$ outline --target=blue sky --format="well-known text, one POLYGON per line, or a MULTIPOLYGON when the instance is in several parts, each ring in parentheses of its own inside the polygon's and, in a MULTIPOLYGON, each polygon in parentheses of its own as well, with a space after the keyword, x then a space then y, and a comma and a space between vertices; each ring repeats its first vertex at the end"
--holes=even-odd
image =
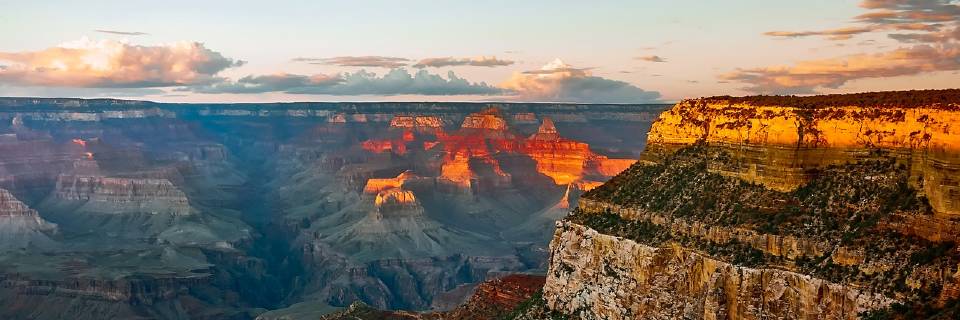
MULTIPOLYGON (((729 1, 429 1, 164 1, 3 1, 0 16, 0 53, 0 95, 12 95, 141 97, 154 100, 177 101, 406 100, 563 100, 579 102, 628 102, 633 100, 673 100, 704 95, 766 93, 815 93, 947 87, 956 82, 955 38, 929 43, 908 43, 890 38, 891 29, 871 31, 840 41, 817 36, 778 37, 763 34, 772 31, 811 31, 884 24, 855 19, 866 12, 952 12, 957 3, 945 0, 912 7, 877 7, 870 1, 729 1), (202 43, 198 52, 213 52, 236 63, 199 76, 183 74, 141 79, 130 73, 109 81, 95 81, 119 75, 99 72, 94 80, 75 73, 78 66, 69 66, 72 73, 36 75, 37 70, 50 70, 51 55, 84 53, 49 50, 68 43, 87 52, 111 46, 104 41, 157 49, 152 57, 164 56, 163 49, 175 42, 202 43), (380 79, 390 68, 297 62, 293 58, 363 57, 367 56, 405 58, 412 64, 424 58, 450 58, 465 61, 483 56, 510 63, 502 66, 459 65, 423 69, 447 80, 450 72, 472 84, 484 83, 495 90, 456 89, 450 83, 423 91, 429 84, 415 79, 396 85, 380 79), (843 83, 821 79, 801 86, 792 79, 772 81, 782 73, 769 68, 833 59, 858 59, 856 55, 880 55, 900 48, 911 50, 917 46, 935 46, 941 51, 931 59, 946 59, 945 63, 915 61, 909 70, 842 70, 843 83), (302 75, 294 90, 274 82, 265 87, 263 75, 302 75), (553 63, 557 58, 563 61, 555 76, 522 73, 553 63), (362 83, 348 83, 343 73, 354 74, 362 70, 376 74, 362 83), (390 86, 391 90, 362 89, 365 84, 390 86), (147 33, 140 35, 102 33, 94 30, 147 33), (435 94, 449 88, 451 94, 435 94), (249 82, 237 82, 250 75, 249 82)), ((911 22, 939 26, 922 32, 946 32, 955 26, 941 18, 911 22)), ((406 65, 411 78, 420 70, 406 65)), ((151 65, 143 70, 171 67, 167 65, 151 65)), ((127 68, 120 61, 113 66, 127 68)))

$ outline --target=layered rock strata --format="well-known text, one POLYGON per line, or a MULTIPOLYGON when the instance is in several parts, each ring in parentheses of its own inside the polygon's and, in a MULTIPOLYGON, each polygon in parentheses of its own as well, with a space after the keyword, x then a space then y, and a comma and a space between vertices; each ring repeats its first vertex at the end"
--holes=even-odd
POLYGON ((568 223, 560 223, 551 246, 550 270, 544 289, 544 296, 550 308, 583 319, 765 319, 770 317, 794 319, 857 319, 861 312, 885 307, 895 301, 879 294, 861 291, 858 287, 834 283, 799 273, 776 269, 742 267, 715 259, 696 251, 677 246, 654 248, 631 240, 602 234, 584 226, 568 223))
POLYGON ((162 179, 149 179, 115 178, 92 176, 79 176, 61 175, 57 181, 55 195, 57 199, 71 201, 86 202, 92 206, 103 208, 110 207, 115 210, 96 211, 119 213, 127 212, 140 213, 164 213, 176 215, 186 215, 191 214, 189 202, 185 194, 168 180, 162 179))
POLYGON ((810 180, 810 169, 848 162, 869 156, 870 150, 885 149, 900 155, 910 166, 913 173, 912 182, 925 193, 938 215, 944 217, 960 216, 960 190, 956 180, 960 173, 960 128, 955 124, 960 123, 960 107, 950 101, 898 108, 895 103, 888 105, 783 106, 746 99, 737 100, 723 97, 685 100, 660 115, 648 135, 650 147, 642 159, 653 162, 682 146, 702 141, 714 147, 728 150, 735 159, 731 163, 716 167, 716 171, 780 190, 791 190, 810 180))

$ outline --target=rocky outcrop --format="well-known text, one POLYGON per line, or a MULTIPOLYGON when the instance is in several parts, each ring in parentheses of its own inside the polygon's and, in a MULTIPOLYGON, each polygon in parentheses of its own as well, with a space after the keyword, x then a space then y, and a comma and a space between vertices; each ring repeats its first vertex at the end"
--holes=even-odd
POLYGON ((502 117, 500 110, 497 108, 490 108, 481 112, 468 115, 463 122, 461 128, 466 129, 481 129, 498 131, 499 130, 507 130, 507 123, 502 117))
POLYGON ((420 179, 414 173, 408 170, 400 174, 394 178, 374 178, 368 179, 364 188, 364 193, 372 194, 376 194, 382 191, 395 188, 401 188, 406 183, 411 180, 415 180, 420 179))
POLYGON ((57 180, 55 195, 58 200, 84 202, 98 209, 92 211, 100 213, 163 213, 175 215, 187 215, 192 213, 187 196, 168 180, 158 179, 111 178, 94 176, 78 176, 60 175, 57 180))
POLYGON ((706 98, 683 101, 661 115, 654 124, 648 136, 650 147, 643 160, 656 161, 680 147, 702 141, 714 147, 728 150, 735 159, 728 164, 714 168, 718 172, 765 185, 780 190, 791 190, 809 181, 811 169, 844 163, 868 156, 871 150, 884 149, 900 155, 912 168, 914 184, 925 192, 938 215, 945 217, 960 216, 960 194, 955 177, 960 176, 960 160, 956 157, 960 149, 960 131, 955 124, 960 122, 960 108, 932 102, 928 104, 909 107, 897 107, 895 101, 892 105, 780 106, 770 102, 755 102, 725 98, 706 98))
POLYGON ((857 319, 860 312, 886 307, 895 301, 882 295, 869 292, 855 286, 847 286, 784 270, 743 267, 711 258, 701 253, 681 247, 650 247, 634 241, 602 234, 585 226, 569 223, 560 223, 551 246, 550 270, 544 289, 544 298, 551 309, 584 319, 635 319, 639 318, 664 319, 765 319, 770 318, 797 319, 857 319))
POLYGON ((517 274, 489 280, 479 285, 472 296, 465 302, 456 308, 448 312, 434 313, 442 319, 462 319, 493 320, 502 319, 527 300, 536 294, 543 287, 545 278, 540 276, 517 274))
POLYGON ((20 249, 52 249, 58 245, 50 236, 57 233, 57 226, 41 218, 36 210, 30 208, 5 189, 0 189, 0 251, 20 249))
POLYGON ((419 216, 423 215, 423 209, 413 192, 408 190, 404 190, 400 188, 394 188, 379 192, 376 197, 374 203, 378 214, 377 218, 382 219, 386 215, 402 215, 419 216))
POLYGON ((610 159, 605 156, 599 155, 591 151, 588 144, 570 140, 561 137, 550 117, 544 119, 538 131, 525 140, 521 147, 520 151, 529 156, 537 162, 537 171, 553 179, 557 185, 566 185, 587 177, 610 177, 629 167, 636 160, 632 159, 610 159))
POLYGON ((433 128, 434 129, 443 127, 444 121, 439 117, 435 116, 417 115, 419 116, 402 115, 398 115, 393 117, 390 122, 390 127, 396 128, 419 129, 433 128))
MULTIPOLYGON (((711 243, 724 244, 733 242, 746 244, 769 255, 794 259, 805 257, 819 257, 835 249, 831 243, 810 238, 764 233, 749 228, 741 227, 712 225, 697 221, 664 215, 638 208, 614 204, 588 199, 580 199, 578 206, 579 211, 586 214, 602 214, 607 213, 614 214, 631 221, 643 221, 666 228, 674 235, 698 238, 711 243)), ((858 259, 852 259, 848 254, 842 265, 855 265, 862 262, 862 256, 858 259)))

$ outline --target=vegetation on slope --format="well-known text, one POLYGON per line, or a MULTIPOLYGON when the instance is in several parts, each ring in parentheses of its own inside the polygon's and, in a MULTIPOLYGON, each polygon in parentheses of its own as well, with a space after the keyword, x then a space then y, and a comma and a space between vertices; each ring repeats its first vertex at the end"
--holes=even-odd
POLYGON ((760 233, 808 239, 826 244, 831 249, 819 256, 790 259, 765 253, 749 244, 735 241, 720 243, 670 230, 668 225, 660 225, 644 220, 627 220, 614 213, 591 213, 575 210, 566 220, 590 227, 600 232, 623 237, 654 246, 676 243, 742 266, 780 268, 792 270, 839 283, 852 283, 881 292, 904 302, 895 307, 914 311, 915 318, 929 317, 952 308, 951 296, 944 293, 941 280, 928 275, 943 270, 954 270, 960 260, 956 245, 951 242, 937 243, 900 233, 884 224, 895 218, 894 213, 921 215, 932 214, 927 201, 908 184, 909 169, 892 156, 879 152, 869 159, 850 164, 830 166, 814 174, 811 182, 791 192, 781 192, 709 171, 710 167, 732 161, 725 152, 701 144, 679 150, 660 163, 652 165, 636 164, 604 185, 584 194, 584 198, 632 207, 689 223, 700 222, 708 225, 751 229, 760 233), (836 263, 833 256, 841 247, 864 253, 864 261, 858 265, 843 265, 836 263), (880 266, 865 271, 864 265, 880 266))
POLYGON ((703 102, 721 104, 745 104, 755 106, 777 106, 797 108, 805 108, 844 107, 850 106, 863 107, 883 107, 916 108, 920 107, 950 109, 960 109, 960 89, 945 89, 943 90, 920 90, 875 92, 805 96, 760 95, 756 96, 735 97, 727 96, 718 96, 701 99, 703 102))
POLYGON ((530 298, 519 305, 514 311, 502 318, 504 320, 567 320, 571 317, 556 311, 551 310, 547 307, 542 290, 536 293, 530 298))

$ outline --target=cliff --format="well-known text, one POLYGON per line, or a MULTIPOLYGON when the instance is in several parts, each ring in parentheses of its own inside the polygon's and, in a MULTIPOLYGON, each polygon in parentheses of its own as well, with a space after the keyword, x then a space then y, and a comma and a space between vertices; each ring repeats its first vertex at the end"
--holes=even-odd
POLYGON ((957 246, 957 189, 960 139, 955 127, 960 121, 960 110, 953 91, 903 92, 832 97, 721 97, 682 101, 661 115, 648 134, 650 143, 640 162, 582 196, 578 207, 559 224, 551 244, 549 269, 543 296, 536 308, 515 318, 530 319, 532 314, 553 314, 584 319, 688 318, 693 319, 928 319, 955 318, 960 291, 960 250, 957 246))
MULTIPOLYGON (((718 172, 784 191, 796 188, 811 179, 810 169, 848 162, 868 156, 871 150, 881 149, 893 152, 912 168, 911 184, 923 191, 940 217, 955 217, 960 215, 960 189, 954 177, 960 176, 960 109, 956 101, 934 100, 924 104, 897 105, 906 103, 902 97, 910 93, 903 92, 899 101, 894 96, 873 105, 855 105, 851 102, 815 104, 820 98, 793 101, 787 106, 776 105, 774 100, 719 98, 707 98, 682 101, 661 115, 654 124, 648 136, 650 147, 643 160, 656 161, 679 147, 702 141, 713 147, 729 150, 733 161, 713 169, 718 172)), ((942 94, 934 90, 929 95, 942 94)))
POLYGON ((798 273, 774 268, 750 268, 738 266, 680 246, 651 247, 628 239, 602 234, 585 226, 561 222, 551 247, 551 262, 544 293, 549 308, 584 319, 632 319, 643 318, 690 319, 763 319, 771 317, 795 319, 856 319, 859 312, 885 307, 894 301, 877 293, 865 292, 855 286, 833 283, 798 273))
POLYGON ((50 238, 57 233, 57 226, 40 217, 36 210, 30 208, 5 189, 0 188, 0 251, 24 249, 51 249, 57 247, 57 242, 50 238))
POLYGON ((91 176, 75 176, 61 175, 57 180, 55 195, 57 199, 66 201, 83 202, 91 209, 87 211, 106 213, 167 213, 175 215, 186 215, 191 214, 190 206, 185 194, 173 185, 169 180, 161 179, 149 179, 115 178, 91 176))

